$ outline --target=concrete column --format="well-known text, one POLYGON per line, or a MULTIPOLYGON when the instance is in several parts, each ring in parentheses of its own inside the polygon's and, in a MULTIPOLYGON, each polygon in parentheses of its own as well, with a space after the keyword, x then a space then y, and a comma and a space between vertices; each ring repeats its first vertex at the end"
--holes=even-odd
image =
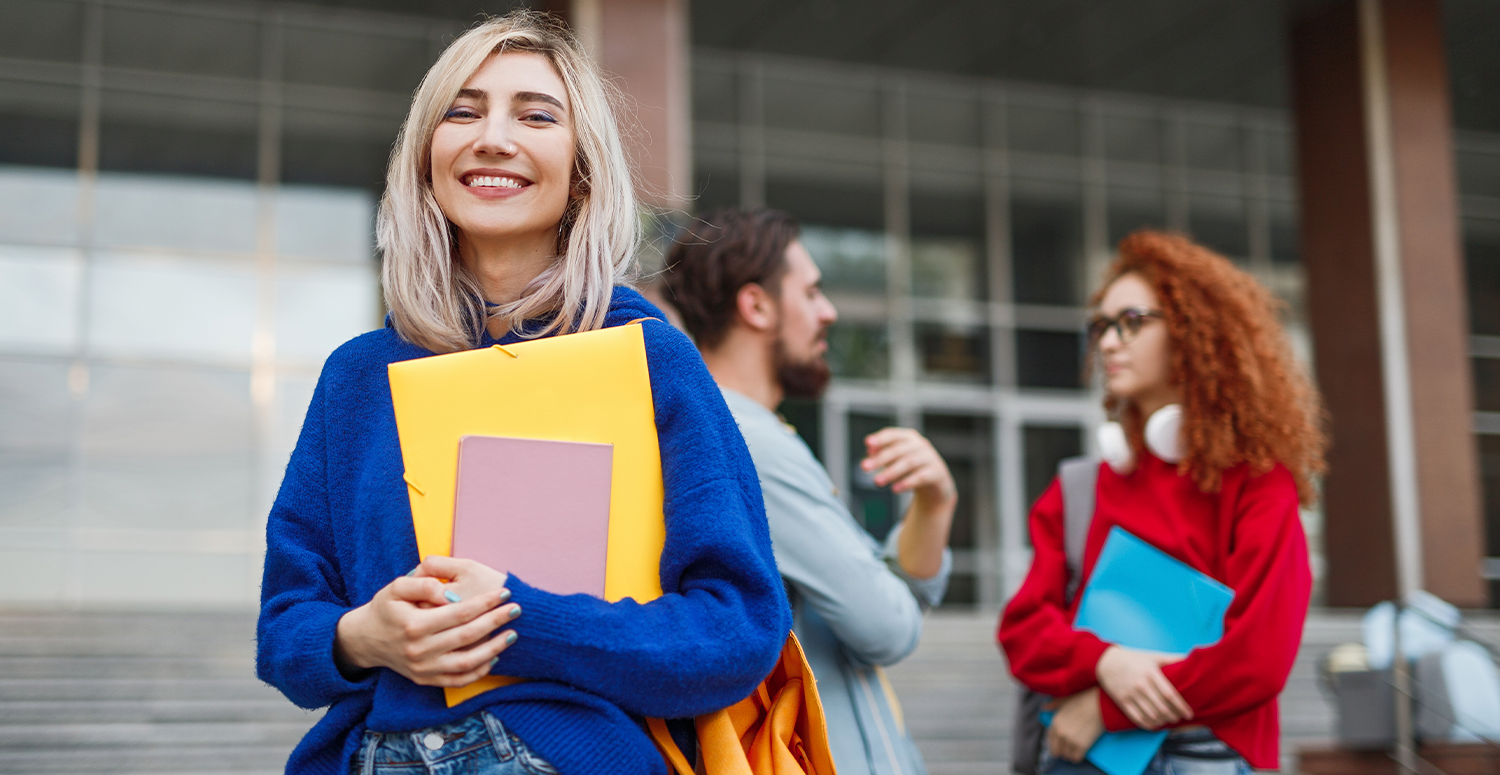
POLYGON ((1324 493, 1328 604, 1362 606, 1422 587, 1458 605, 1475 606, 1488 603, 1480 568, 1483 547, 1478 474, 1471 428, 1472 390, 1467 349, 1465 300, 1446 65, 1439 0, 1341 0, 1293 23, 1292 63, 1298 146, 1302 236, 1317 373, 1331 415, 1333 443, 1324 493))
POLYGON ((565 16, 580 39, 627 97, 624 113, 625 144, 638 173, 638 193, 645 204, 670 209, 683 209, 692 193, 691 165, 688 0, 555 0, 547 5, 548 10, 565 16))

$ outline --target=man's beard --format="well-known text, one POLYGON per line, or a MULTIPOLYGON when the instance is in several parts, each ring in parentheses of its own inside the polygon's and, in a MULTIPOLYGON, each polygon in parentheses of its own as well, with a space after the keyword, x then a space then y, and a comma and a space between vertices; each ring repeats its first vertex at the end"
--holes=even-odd
POLYGON ((784 338, 778 336, 773 349, 773 360, 777 380, 786 398, 801 399, 817 399, 823 394, 832 376, 830 367, 822 355, 815 355, 804 361, 793 361, 788 354, 784 338))

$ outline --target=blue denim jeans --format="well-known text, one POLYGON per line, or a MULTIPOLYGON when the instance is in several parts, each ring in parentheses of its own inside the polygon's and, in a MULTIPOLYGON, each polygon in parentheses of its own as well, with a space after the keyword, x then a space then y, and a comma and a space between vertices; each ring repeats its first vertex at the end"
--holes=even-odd
POLYGON ((405 732, 382 733, 366 731, 351 764, 350 775, 558 775, 557 770, 502 726, 499 720, 486 712, 480 711, 450 724, 405 732))
MULTIPOLYGON (((1172 733, 1148 765, 1143 775, 1249 775, 1252 771, 1247 762, 1204 728, 1172 733)), ((1053 757, 1044 744, 1038 768, 1039 775, 1105 775, 1102 771, 1087 760, 1075 763, 1053 757)))

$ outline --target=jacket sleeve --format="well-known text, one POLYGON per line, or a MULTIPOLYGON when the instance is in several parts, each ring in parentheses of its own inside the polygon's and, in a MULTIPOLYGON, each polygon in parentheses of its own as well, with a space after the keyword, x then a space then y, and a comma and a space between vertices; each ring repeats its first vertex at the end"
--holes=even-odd
MULTIPOLYGON (((1248 478, 1234 501, 1233 513, 1224 515, 1233 525, 1223 580, 1236 594, 1225 616, 1224 636, 1216 644, 1193 650, 1183 661, 1164 667, 1163 672, 1194 711, 1193 724, 1213 724, 1233 717, 1273 699, 1283 688, 1297 655, 1311 592, 1311 576, 1305 537, 1299 517, 1296 487, 1289 471, 1278 465, 1265 474, 1248 478)), ((1116 704, 1101 692, 1101 708, 1107 730, 1129 729, 1133 726, 1116 704)))
POLYGON ((325 707, 349 695, 373 691, 375 670, 353 682, 338 670, 333 653, 335 630, 340 617, 350 609, 338 570, 330 522, 325 460, 326 384, 320 379, 267 524, 267 545, 258 628, 257 675, 303 708, 325 707))
MULTIPOLYGON (((794 477, 786 466, 801 463, 816 464, 809 454, 804 461, 800 455, 791 460, 769 461, 759 467, 778 569, 803 601, 822 617, 851 657, 869 664, 892 665, 914 651, 922 633, 923 607, 907 582, 895 573, 880 555, 878 547, 851 518, 844 506, 830 493, 810 492, 806 479, 819 480, 822 476, 794 477)), ((774 447, 757 454, 780 454, 774 447)))
POLYGON ((774 562, 758 483, 744 443, 718 389, 689 340, 665 323, 646 321, 646 337, 665 491, 666 543, 661 562, 662 597, 642 605, 629 599, 611 603, 585 595, 557 595, 529 586, 522 577, 507 583, 524 613, 514 624, 519 640, 501 654, 494 673, 559 681, 590 691, 635 714, 669 718, 692 716, 726 707, 746 697, 773 668, 791 628, 790 610, 774 562))
POLYGON ((1029 689, 1053 696, 1070 695, 1097 685, 1096 664, 1109 645, 1091 633, 1074 630, 1071 625, 1071 611, 1065 601, 1067 571, 1063 532, 1063 503, 1060 483, 1055 479, 1033 507, 1030 517, 1030 532, 1033 548, 1032 565, 1022 585, 1003 611, 997 635, 1014 677, 1029 689))

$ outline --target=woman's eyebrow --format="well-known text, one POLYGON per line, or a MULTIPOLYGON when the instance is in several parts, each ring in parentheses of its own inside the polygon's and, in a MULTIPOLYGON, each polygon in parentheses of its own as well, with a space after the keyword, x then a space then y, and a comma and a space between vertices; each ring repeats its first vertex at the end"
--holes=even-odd
POLYGON ((567 110, 562 102, 556 98, 543 92, 525 91, 515 93, 513 97, 513 101, 518 102, 540 102, 553 105, 560 109, 567 110))
POLYGON ((487 100, 487 94, 484 90, 473 88, 461 88, 458 93, 458 97, 480 100, 487 100))

